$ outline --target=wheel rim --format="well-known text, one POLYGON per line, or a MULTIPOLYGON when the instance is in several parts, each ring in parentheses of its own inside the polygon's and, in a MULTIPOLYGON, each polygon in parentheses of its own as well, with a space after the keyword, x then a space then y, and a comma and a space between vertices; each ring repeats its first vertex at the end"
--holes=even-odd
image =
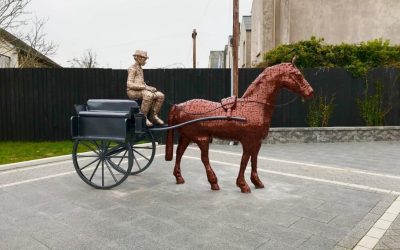
POLYGON ((155 156, 156 144, 153 137, 152 133, 148 132, 142 136, 138 136, 132 146, 132 149, 135 156, 131 173, 131 175, 135 175, 147 169, 151 164, 155 156))
POLYGON ((83 181, 96 188, 107 189, 114 187, 122 183, 129 175, 132 168, 133 158, 132 148, 130 143, 125 143, 109 140, 77 140, 74 145, 73 156, 74 165, 77 172, 83 181))

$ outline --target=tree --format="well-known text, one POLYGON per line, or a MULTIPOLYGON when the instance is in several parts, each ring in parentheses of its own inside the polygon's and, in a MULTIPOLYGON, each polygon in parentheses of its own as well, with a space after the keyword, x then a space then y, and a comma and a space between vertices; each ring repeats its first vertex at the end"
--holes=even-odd
POLYGON ((69 62, 71 63, 71 67, 86 68, 95 68, 98 66, 97 55, 97 54, 90 49, 89 49, 85 51, 81 58, 74 58, 70 61, 69 62))
POLYGON ((42 67, 45 65, 42 63, 43 59, 43 55, 46 56, 54 55, 57 49, 57 45, 51 41, 50 42, 45 40, 46 34, 44 31, 44 26, 47 20, 35 17, 32 28, 28 33, 24 35, 23 40, 27 43, 29 47, 27 49, 19 59, 19 65, 21 68, 34 67, 42 67))
POLYGON ((24 10, 25 6, 31 1, 29 0, 0 0, 0 28, 7 29, 9 29, 21 26, 21 25, 25 24, 25 20, 19 20, 20 16, 25 13, 24 10))
POLYGON ((56 43, 45 41, 46 34, 44 31, 44 26, 47 20, 36 18, 31 22, 27 18, 25 10, 26 6, 30 3, 31 0, 0 0, 0 32, 1 38, 0 48, 2 52, 6 54, 15 49, 14 46, 10 46, 8 42, 14 43, 14 42, 19 44, 18 63, 19 67, 40 67, 53 65, 48 63, 49 59, 46 57, 49 55, 53 55, 57 48, 56 43), (20 32, 28 23, 32 25, 31 29, 28 33, 20 32), (13 30, 13 33, 17 32, 18 35, 14 36, 6 30, 13 30), (21 41, 25 42, 26 44, 19 42, 21 41))

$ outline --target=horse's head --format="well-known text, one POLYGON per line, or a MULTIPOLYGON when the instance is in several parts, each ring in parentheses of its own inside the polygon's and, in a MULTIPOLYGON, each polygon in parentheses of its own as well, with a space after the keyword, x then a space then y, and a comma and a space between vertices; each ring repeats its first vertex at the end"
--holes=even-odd
POLYGON ((280 81, 282 85, 283 86, 307 99, 307 98, 311 98, 313 95, 313 89, 297 67, 292 63, 284 63, 280 65, 282 67, 280 77, 280 81))

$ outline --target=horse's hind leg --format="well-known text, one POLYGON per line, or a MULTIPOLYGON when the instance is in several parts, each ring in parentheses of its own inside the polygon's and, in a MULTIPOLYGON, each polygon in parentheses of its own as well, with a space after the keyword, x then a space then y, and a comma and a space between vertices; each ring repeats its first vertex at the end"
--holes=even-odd
POLYGON ((209 162, 208 151, 209 153, 209 138, 207 137, 203 138, 200 138, 202 139, 196 141, 196 142, 199 147, 201 151, 201 159, 205 167, 208 180, 211 185, 211 189, 214 190, 219 190, 219 187, 217 178, 209 162))
POLYGON ((257 171, 257 159, 259 151, 261 146, 261 142, 256 146, 254 147, 252 152, 251 153, 251 168, 252 166, 251 175, 251 181, 255 186, 255 188, 264 188, 264 186, 260 179, 259 178, 257 171))
POLYGON ((173 173, 176 179, 176 183, 178 184, 182 184, 185 182, 183 176, 182 178, 181 172, 180 165, 182 157, 190 142, 190 140, 182 135, 181 135, 179 139, 179 141, 176 153, 176 160, 174 169, 173 173))

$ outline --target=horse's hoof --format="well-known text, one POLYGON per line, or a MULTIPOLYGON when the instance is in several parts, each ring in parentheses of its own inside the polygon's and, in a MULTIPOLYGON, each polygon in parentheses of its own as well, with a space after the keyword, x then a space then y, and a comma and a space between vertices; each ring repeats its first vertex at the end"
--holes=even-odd
POLYGON ((244 193, 251 193, 251 190, 249 186, 245 186, 243 187, 239 187, 241 188, 241 192, 244 193))
POLYGON ((264 184, 261 181, 257 175, 255 176, 251 176, 251 178, 250 178, 252 183, 253 183, 256 189, 264 188, 264 184))
POLYGON ((211 189, 214 190, 220 190, 219 185, 217 184, 211 184, 211 189))
POLYGON ((185 181, 183 177, 176 177, 176 184, 184 184, 185 181))

